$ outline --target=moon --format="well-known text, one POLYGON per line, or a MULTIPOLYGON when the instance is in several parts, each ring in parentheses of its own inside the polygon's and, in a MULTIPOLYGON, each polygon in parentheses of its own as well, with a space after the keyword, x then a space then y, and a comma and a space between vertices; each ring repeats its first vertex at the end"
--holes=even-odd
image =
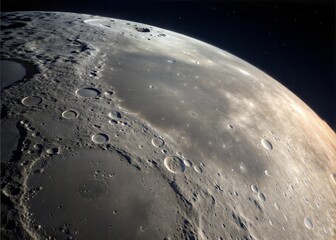
POLYGON ((331 239, 336 236, 336 136, 332 129, 295 95, 274 79, 252 65, 229 53, 199 40, 161 28, 131 21, 82 14, 53 12, 1 12, 2 39, 1 52, 1 63, 12 68, 1 68, 2 83, 1 98, 1 159, 2 237, 10 239, 199 239, 331 239))

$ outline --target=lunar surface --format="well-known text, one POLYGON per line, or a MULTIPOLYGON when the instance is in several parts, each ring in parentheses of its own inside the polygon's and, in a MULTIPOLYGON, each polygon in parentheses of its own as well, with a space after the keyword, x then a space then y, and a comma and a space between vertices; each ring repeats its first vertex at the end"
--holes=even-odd
POLYGON ((1 210, 1 232, 3 239, 144 239, 148 240, 203 239, 215 240, 236 239, 336 239, 336 136, 329 126, 296 96, 274 79, 236 56, 203 42, 174 32, 140 23, 89 15, 49 12, 14 12, 1 14, 1 210))

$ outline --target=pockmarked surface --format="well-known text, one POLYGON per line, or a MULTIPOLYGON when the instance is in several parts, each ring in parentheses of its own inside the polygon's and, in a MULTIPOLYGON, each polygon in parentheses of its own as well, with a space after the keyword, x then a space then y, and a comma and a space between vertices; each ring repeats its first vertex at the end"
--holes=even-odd
POLYGON ((329 126, 289 90, 264 73, 236 56, 198 40, 160 28, 130 21, 81 14, 46 12, 1 13, 1 61, 17 69, 24 67, 18 74, 11 72, 1 91, 1 218, 1 234, 6 239, 247 239, 333 239, 336 235, 336 136, 329 126))

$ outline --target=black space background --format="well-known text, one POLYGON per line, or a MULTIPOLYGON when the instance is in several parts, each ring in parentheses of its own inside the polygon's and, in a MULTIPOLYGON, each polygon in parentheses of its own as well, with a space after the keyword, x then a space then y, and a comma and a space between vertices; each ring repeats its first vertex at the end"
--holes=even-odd
POLYGON ((311 0, 277 1, 273 0, 265 1, 153 1, 73 0, 60 0, 56 1, 46 0, 1 0, 1 11, 25 11, 32 10, 59 11, 85 13, 130 20, 145 23, 178 32, 212 44, 237 56, 257 67, 279 81, 298 96, 336 131, 336 69, 335 54, 336 49, 335 34, 335 0, 311 0))

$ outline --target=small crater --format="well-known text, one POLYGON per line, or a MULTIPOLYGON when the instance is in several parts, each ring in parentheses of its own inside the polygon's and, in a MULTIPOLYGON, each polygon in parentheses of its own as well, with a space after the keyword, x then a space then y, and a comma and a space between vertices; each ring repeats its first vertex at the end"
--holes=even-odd
POLYGON ((280 208, 277 202, 275 202, 274 205, 275 208, 278 212, 280 208))
POLYGON ((201 167, 196 165, 195 164, 194 169, 197 173, 202 173, 203 171, 201 167))
POLYGON ((146 231, 147 227, 145 226, 141 226, 140 229, 141 233, 142 232, 146 231))
POLYGON ((113 91, 105 91, 104 94, 105 96, 110 97, 114 94, 113 91))
POLYGON ((97 97, 100 93, 100 91, 98 89, 90 87, 86 87, 86 88, 77 89, 76 92, 77 95, 82 97, 85 98, 93 98, 97 97))
POLYGON ((197 113, 193 111, 190 111, 189 114, 192 118, 197 118, 197 113))
POLYGON ((190 167, 192 167, 192 162, 189 160, 184 160, 184 162, 185 166, 190 167))
POLYGON ((334 174, 331 174, 331 176, 335 184, 336 184, 336 173, 332 173, 334 174))
POLYGON ((153 137, 155 138, 152 138, 151 142, 153 146, 158 147, 162 147, 164 144, 164 140, 158 137, 153 137))
POLYGON ((108 113, 108 117, 113 118, 111 119, 116 118, 121 118, 121 113, 117 111, 113 111, 108 113))
POLYGON ((312 229, 313 228, 313 224, 310 218, 306 217, 304 220, 304 225, 307 227, 305 228, 312 229))
POLYGON ((256 193, 259 191, 257 186, 253 185, 251 185, 251 190, 256 193))
POLYGON ((273 149, 273 147, 271 143, 271 142, 266 139, 263 138, 261 141, 261 143, 265 149, 269 150, 269 151, 273 149))
POLYGON ((135 29, 136 30, 139 32, 147 32, 145 33, 150 32, 150 29, 143 27, 136 26, 135 29))
POLYGON ((110 121, 109 119, 109 124, 114 125, 114 124, 118 124, 118 121, 117 121, 113 119, 111 119, 110 121))
POLYGON ((266 199, 265 195, 261 192, 259 192, 258 195, 259 200, 263 202, 267 201, 266 200, 266 199))
POLYGON ((47 153, 50 155, 54 155, 59 153, 59 149, 55 147, 47 149, 47 153))
POLYGON ((42 98, 38 96, 29 96, 31 97, 26 97, 21 100, 23 101, 21 101, 23 105, 30 107, 30 106, 34 106, 38 105, 42 102, 42 98))

